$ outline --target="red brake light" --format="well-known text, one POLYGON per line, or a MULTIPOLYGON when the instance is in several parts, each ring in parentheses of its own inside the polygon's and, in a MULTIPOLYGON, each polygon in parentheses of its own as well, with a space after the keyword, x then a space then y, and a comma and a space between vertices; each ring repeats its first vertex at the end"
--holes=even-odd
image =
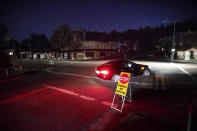
POLYGON ((100 74, 100 71, 96 70, 96 73, 99 74, 100 74))
POLYGON ((105 75, 107 75, 109 72, 107 70, 103 70, 99 73, 101 73, 105 75))
POLYGON ((100 70, 102 71, 96 70, 96 72, 95 70, 96 74, 101 74, 99 73, 106 75, 110 73, 106 70, 100 70))

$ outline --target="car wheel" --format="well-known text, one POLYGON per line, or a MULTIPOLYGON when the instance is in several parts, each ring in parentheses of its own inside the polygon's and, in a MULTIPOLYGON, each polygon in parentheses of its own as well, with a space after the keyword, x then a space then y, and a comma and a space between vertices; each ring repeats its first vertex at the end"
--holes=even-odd
POLYGON ((117 84, 119 80, 120 76, 118 74, 114 74, 112 77, 112 84, 114 88, 117 84))
POLYGON ((145 71, 144 69, 143 76, 146 77, 150 76, 151 72, 149 69, 146 69, 145 71))

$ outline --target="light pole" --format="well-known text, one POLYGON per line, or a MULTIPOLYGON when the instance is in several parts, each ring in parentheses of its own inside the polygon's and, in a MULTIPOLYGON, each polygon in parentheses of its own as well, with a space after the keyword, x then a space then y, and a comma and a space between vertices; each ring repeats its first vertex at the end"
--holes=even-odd
MULTIPOLYGON (((172 21, 174 22, 172 22, 174 26, 172 27, 174 28, 173 31, 173 36, 172 47, 171 51, 172 53, 171 60, 174 60, 175 50, 175 34, 176 22, 172 21)), ((167 23, 171 21, 164 20, 166 21, 162 21, 162 23, 167 23)))
POLYGON ((86 52, 85 39, 86 34, 84 30, 82 30, 83 36, 83 40, 82 41, 84 42, 82 42, 84 46, 84 60, 86 60, 86 52))

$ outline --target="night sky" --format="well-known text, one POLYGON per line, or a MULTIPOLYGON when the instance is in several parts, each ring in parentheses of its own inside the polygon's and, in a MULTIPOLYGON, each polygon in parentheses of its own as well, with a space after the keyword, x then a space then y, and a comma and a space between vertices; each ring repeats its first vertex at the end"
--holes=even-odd
POLYGON ((50 38, 53 29, 57 29, 59 24, 69 24, 73 29, 82 28, 91 31, 104 31, 109 32, 114 29, 118 31, 125 31, 129 29, 139 29, 140 27, 151 26, 151 27, 160 26, 162 20, 180 21, 184 18, 188 18, 197 15, 197 4, 189 0, 185 1, 169 1, 165 2, 159 1, 146 1, 120 0, 74 0, 70 1, 66 0, 55 0, 51 1, 47 0, 21 1, 22 0, 11 1, 7 0, 7 2, 1 2, 0 7, 0 23, 6 25, 9 31, 9 36, 15 39, 20 40, 24 39, 29 37, 31 33, 46 34, 50 38))

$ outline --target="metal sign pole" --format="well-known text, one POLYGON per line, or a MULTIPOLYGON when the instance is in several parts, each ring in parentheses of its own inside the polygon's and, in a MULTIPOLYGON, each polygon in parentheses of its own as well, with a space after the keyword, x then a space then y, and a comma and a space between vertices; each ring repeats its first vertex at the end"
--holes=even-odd
POLYGON ((114 97, 111 108, 112 108, 120 112, 122 112, 124 106, 125 96, 120 96, 121 98, 122 103, 121 101, 122 104, 121 105, 121 107, 122 108, 118 109, 119 108, 114 106, 114 102, 116 95, 119 95, 115 93, 114 96, 114 97))
POLYGON ((112 103, 111 108, 113 108, 115 98, 116 94, 115 92, 112 103))
POLYGON ((132 102, 132 92, 130 82, 128 87, 129 91, 129 96, 126 95, 126 100, 130 102, 132 102))
POLYGON ((124 105, 125 100, 125 96, 122 96, 122 104, 120 112, 122 112, 124 105))

